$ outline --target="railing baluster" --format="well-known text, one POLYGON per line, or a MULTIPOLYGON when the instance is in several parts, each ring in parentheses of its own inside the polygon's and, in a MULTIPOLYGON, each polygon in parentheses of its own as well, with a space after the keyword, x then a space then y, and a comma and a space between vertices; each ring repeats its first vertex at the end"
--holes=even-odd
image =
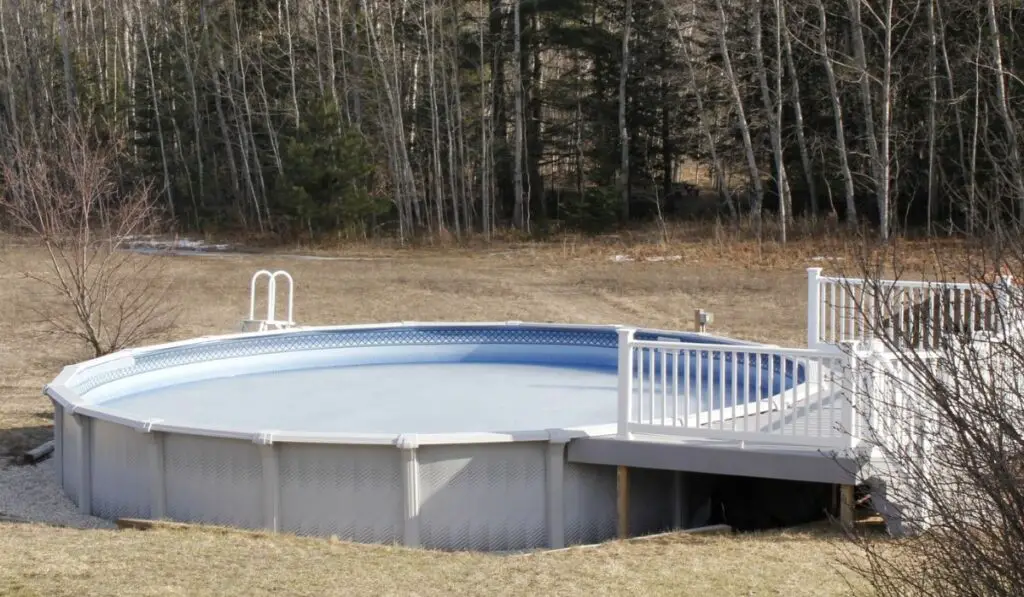
MULTIPOLYGON (((816 369, 817 405, 817 427, 819 435, 823 429, 823 418, 824 406, 823 402, 825 395, 823 384, 824 370, 827 363, 831 369, 832 363, 823 359, 818 359, 819 363, 816 369)), ((808 420, 811 418, 808 415, 808 420)))
POLYGON ((650 349, 648 352, 650 376, 651 377, 649 385, 649 400, 650 404, 649 409, 649 424, 653 424, 654 420, 654 413, 656 386, 657 379, 656 374, 656 361, 655 359, 656 349, 650 349))
POLYGON ((768 423, 769 433, 773 424, 774 414, 773 414, 776 406, 775 401, 778 397, 776 393, 774 381, 775 375, 775 359, 773 355, 766 355, 768 360, 767 371, 768 378, 767 389, 770 402, 770 408, 768 411, 768 423))
POLYGON ((636 384, 637 400, 636 418, 637 422, 642 423, 643 421, 644 384, 644 375, 645 361, 644 357, 646 348, 638 347, 638 352, 636 358, 638 369, 638 379, 636 384))
POLYGON ((694 351, 695 369, 695 392, 697 400, 697 421, 698 427, 703 426, 704 422, 704 398, 702 390, 703 386, 703 366, 702 351, 698 349, 694 351))
POLYGON ((673 426, 677 426, 680 424, 679 417, 679 402, 680 398, 679 393, 679 361, 680 351, 676 350, 673 353, 672 361, 673 383, 673 426))
POLYGON ((732 427, 735 432, 736 428, 736 403, 739 398, 738 389, 737 368, 738 370, 737 355, 737 351, 731 351, 731 383, 732 405, 732 427))
POLYGON ((936 315, 935 300, 935 294, 934 289, 928 289, 928 336, 928 349, 930 349, 934 346, 936 329, 935 324, 936 315))
POLYGON ((662 353, 662 425, 665 426, 665 418, 669 416, 669 360, 669 355, 665 350, 661 350, 658 352, 662 353))
MULTIPOLYGON (((975 310, 976 312, 977 294, 973 292, 969 294, 970 300, 970 312, 969 310, 967 325, 972 339, 977 328, 975 310)), ((967 294, 966 289, 962 293, 967 294)))
POLYGON ((724 416, 726 408, 725 399, 726 401, 725 389, 726 391, 725 385, 726 374, 724 357, 725 355, 724 351, 716 351, 720 363, 719 372, 719 397, 720 405, 718 410, 719 416, 719 429, 725 429, 724 416))
POLYGON ((759 433, 761 430, 761 412, 765 406, 762 402, 764 398, 762 395, 763 385, 761 359, 760 353, 753 353, 754 363, 754 370, 756 374, 756 385, 754 390, 756 399, 757 408, 755 412, 755 424, 759 433))
POLYGON ((830 286, 830 321, 831 319, 830 328, 830 343, 834 344, 839 340, 837 333, 837 310, 836 295, 837 283, 831 283, 830 286))
POLYGON ((846 320, 848 315, 846 311, 846 298, 848 289, 845 289, 840 295, 840 300, 841 324, 842 328, 839 335, 839 341, 841 342, 849 339, 846 335, 847 331, 847 325, 846 320))
POLYGON ((684 381, 684 390, 685 402, 683 403, 684 411, 684 418, 686 426, 689 427, 690 425, 689 419, 691 415, 691 404, 693 395, 691 389, 691 377, 693 370, 693 360, 691 357, 691 350, 687 349, 685 353, 684 360, 684 370, 685 374, 684 381))

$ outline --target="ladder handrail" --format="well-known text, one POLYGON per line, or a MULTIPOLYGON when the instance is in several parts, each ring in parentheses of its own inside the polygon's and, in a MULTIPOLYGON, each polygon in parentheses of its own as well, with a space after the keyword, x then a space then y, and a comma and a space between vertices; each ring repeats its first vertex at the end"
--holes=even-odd
POLYGON ((256 287, 259 279, 265 275, 268 279, 267 294, 268 292, 266 322, 273 323, 282 323, 293 324, 294 290, 294 281, 291 275, 283 270, 272 271, 261 269, 254 273, 250 281, 250 298, 249 321, 256 321, 256 287), (278 276, 282 276, 288 282, 288 294, 287 319, 282 321, 276 319, 276 285, 278 276))

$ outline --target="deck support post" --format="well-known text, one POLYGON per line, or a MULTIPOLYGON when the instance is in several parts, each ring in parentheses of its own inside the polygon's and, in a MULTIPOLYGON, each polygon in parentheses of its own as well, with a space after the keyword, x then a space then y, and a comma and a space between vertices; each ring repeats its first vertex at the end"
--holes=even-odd
POLYGON ((854 520, 855 498, 855 485, 838 485, 839 499, 838 498, 839 515, 839 521, 842 528, 847 530, 853 528, 854 520))
POLYGON ((617 468, 617 535, 619 539, 624 539, 628 538, 630 529, 629 520, 630 502, 629 504, 629 471, 627 466, 619 465, 617 468))

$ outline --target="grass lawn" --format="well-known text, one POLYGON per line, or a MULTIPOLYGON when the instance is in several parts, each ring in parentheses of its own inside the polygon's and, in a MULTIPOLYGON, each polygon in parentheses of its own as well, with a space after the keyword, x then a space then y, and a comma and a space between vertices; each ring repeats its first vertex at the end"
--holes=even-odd
MULTIPOLYGON (((817 529, 725 537, 681 536, 524 556, 440 553, 281 536, 239 534, 208 530, 107 531, 0 522, 0 595, 90 595, 427 594, 792 595, 838 595, 851 591, 835 559, 842 548, 830 532, 817 529)), ((404 320, 514 320, 583 323, 619 323, 689 330, 695 307, 715 313, 714 333, 799 347, 805 343, 805 267, 812 265, 813 247, 756 254, 745 249, 722 252, 706 245, 661 248, 665 255, 681 255, 677 261, 613 263, 614 247, 583 248, 556 243, 549 246, 484 250, 363 251, 366 260, 298 260, 285 257, 169 257, 167 273, 175 282, 172 299, 184 306, 178 325, 167 340, 234 331, 247 309, 247 284, 252 271, 263 267, 287 269, 296 279, 296 319, 303 324, 378 322, 404 320)), ((47 335, 25 306, 33 291, 18 271, 43 271, 43 252, 19 244, 0 249, 0 407, 0 461, 51 437, 51 407, 39 391, 66 364, 89 357, 79 345, 47 335)))

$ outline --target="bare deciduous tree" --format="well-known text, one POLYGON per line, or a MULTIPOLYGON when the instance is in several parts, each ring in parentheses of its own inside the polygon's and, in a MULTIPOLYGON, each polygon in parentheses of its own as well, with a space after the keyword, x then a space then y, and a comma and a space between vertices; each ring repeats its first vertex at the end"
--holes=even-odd
POLYGON ((927 288, 902 289, 892 280, 902 278, 900 251, 889 246, 882 258, 863 258, 854 274, 866 281, 862 293, 848 293, 875 347, 856 357, 857 385, 851 389, 861 424, 859 437, 874 437, 870 482, 872 506, 888 517, 889 529, 914 536, 884 542, 868 535, 851 533, 852 556, 846 564, 867 579, 879 596, 1010 596, 1024 593, 1024 374, 1024 291, 1008 275, 1024 267, 1024 245, 1019 232, 992 227, 985 241, 970 249, 965 265, 954 270, 937 267, 927 288))
POLYGON ((87 124, 77 121, 60 126, 46 146, 16 145, 5 152, 0 168, 6 185, 0 200, 0 210, 17 229, 39 240, 47 254, 45 270, 24 271, 25 276, 38 283, 48 292, 29 306, 54 333, 82 340, 98 356, 151 339, 167 332, 173 325, 177 311, 166 292, 170 281, 163 276, 162 261, 124 251, 133 238, 157 232, 160 219, 149 183, 125 190, 118 188, 113 166, 115 150, 95 148, 87 132, 87 124))

